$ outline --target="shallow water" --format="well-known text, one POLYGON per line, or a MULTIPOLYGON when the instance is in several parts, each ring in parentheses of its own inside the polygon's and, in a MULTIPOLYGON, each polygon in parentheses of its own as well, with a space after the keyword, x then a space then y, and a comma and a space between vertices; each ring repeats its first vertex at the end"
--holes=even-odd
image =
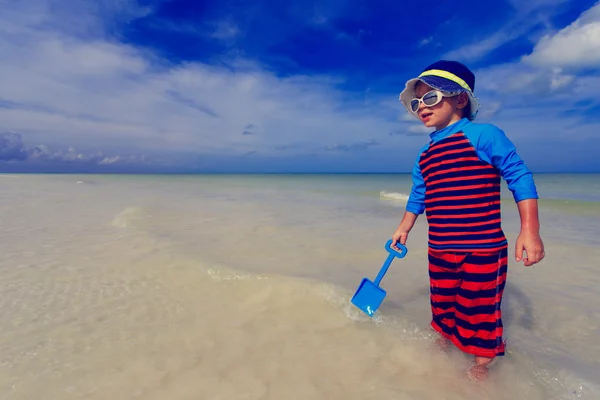
MULTIPOLYGON (((547 258, 531 269, 511 261, 503 305, 508 354, 494 364, 489 380, 477 384, 464 378, 470 359, 455 351, 441 352, 429 327, 429 311, 425 220, 421 217, 409 238, 407 258, 395 260, 382 283, 389 294, 375 318, 367 318, 348 303, 362 276, 374 277, 386 256, 383 245, 398 224, 411 185, 408 176, 145 176, 1 175, 0 218, 3 233, 0 284, 0 398, 171 399, 392 399, 596 399, 600 397, 600 314, 598 229, 600 220, 598 177, 547 175, 539 176, 542 222, 547 258)), ((504 203, 505 229, 512 245, 518 231, 518 214, 508 192, 504 203)))

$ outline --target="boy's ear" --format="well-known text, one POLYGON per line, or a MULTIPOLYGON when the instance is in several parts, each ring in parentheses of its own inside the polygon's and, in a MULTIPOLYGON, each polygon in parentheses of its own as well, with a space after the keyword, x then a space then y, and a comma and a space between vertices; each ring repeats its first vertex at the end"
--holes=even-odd
POLYGON ((457 99, 457 107, 460 109, 462 109, 467 106, 469 99, 467 94, 463 92, 462 94, 461 92, 457 99))

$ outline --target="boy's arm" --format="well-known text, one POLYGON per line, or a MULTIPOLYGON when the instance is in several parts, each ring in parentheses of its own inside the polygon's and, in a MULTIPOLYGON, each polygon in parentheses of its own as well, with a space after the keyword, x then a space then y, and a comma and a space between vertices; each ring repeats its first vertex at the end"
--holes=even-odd
POLYGON ((404 245, 406 242, 408 234, 414 225, 419 215, 423 213, 425 209, 425 184, 420 170, 419 161, 421 152, 420 152, 412 172, 412 180, 413 184, 404 215, 398 227, 392 236, 392 242, 391 247, 397 250, 396 243, 399 242, 404 245))
POLYGON ((423 213, 425 209, 425 185, 423 177, 421 172, 419 163, 420 155, 419 155, 413 167, 412 176, 412 181, 413 185, 407 202, 406 211, 418 215, 423 213))
POLYGON ((517 203, 518 208, 521 220, 521 231, 516 242, 516 251, 515 258, 517 262, 523 261, 525 266, 530 266, 540 261, 545 257, 545 253, 543 243, 539 233, 540 227, 538 212, 538 204, 537 199, 526 199, 517 203), (526 257, 523 259, 523 250, 526 250, 526 257))
POLYGON ((525 266, 530 266, 542 260, 545 255, 542 241, 539 234, 540 227, 538 209, 538 195, 532 174, 518 154, 514 145, 508 138, 503 131, 491 125, 482 125, 482 130, 477 145, 478 152, 481 158, 498 168, 502 176, 506 181, 509 189, 512 193, 518 208, 521 220, 521 230, 516 242, 515 255, 517 262, 523 260, 525 266), (523 259, 523 251, 528 255, 523 259))
POLYGON ((514 145, 502 130, 492 125, 482 124, 477 146, 478 153, 481 158, 496 167, 500 171, 502 176, 506 181, 509 189, 512 193, 516 203, 526 199, 538 199, 538 195, 532 174, 518 154, 514 145))

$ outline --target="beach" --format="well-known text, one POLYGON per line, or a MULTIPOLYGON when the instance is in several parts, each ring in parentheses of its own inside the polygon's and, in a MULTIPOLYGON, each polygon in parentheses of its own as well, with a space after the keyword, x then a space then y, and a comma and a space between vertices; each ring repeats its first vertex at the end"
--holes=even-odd
POLYGON ((508 279, 502 305, 507 354, 493 363, 488 380, 473 383, 465 377, 472 359, 453 349, 442 351, 435 345, 436 335, 431 329, 427 264, 427 222, 422 214, 407 241, 408 256, 394 260, 382 283, 388 295, 375 316, 369 319, 349 302, 363 276, 373 279, 387 256, 384 246, 402 217, 411 186, 410 174, 234 175, 136 175, 0 174, 0 220, 2 233, 0 275, 0 399, 424 399, 525 399, 530 400, 599 399, 600 391, 600 174, 536 174, 546 259, 530 268, 514 261, 514 243, 519 231, 519 215, 511 194, 503 183, 503 228, 509 240, 508 279))

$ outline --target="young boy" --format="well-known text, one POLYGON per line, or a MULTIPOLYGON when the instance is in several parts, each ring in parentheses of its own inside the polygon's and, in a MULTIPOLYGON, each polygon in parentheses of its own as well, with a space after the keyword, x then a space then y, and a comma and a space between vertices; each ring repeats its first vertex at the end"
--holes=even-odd
POLYGON ((544 259, 544 246, 539 234, 537 192, 531 173, 517 154, 514 146, 501 130, 491 124, 473 124, 480 105, 474 94, 475 76, 466 66, 455 61, 442 60, 430 65, 416 78, 409 80, 399 99, 408 110, 426 126, 436 129, 430 136, 430 141, 419 153, 412 173, 413 185, 403 218, 392 237, 392 247, 397 249, 396 243, 405 244, 409 233, 419 215, 425 211, 429 227, 428 248, 432 328, 464 352, 475 356, 475 363, 469 372, 472 377, 481 378, 487 374, 487 366, 495 357, 504 355, 505 348, 502 337, 501 302, 507 271, 507 241, 501 226, 500 198, 501 178, 505 179, 518 207, 521 220, 521 230, 516 242, 516 262, 523 260, 526 267, 544 259))

